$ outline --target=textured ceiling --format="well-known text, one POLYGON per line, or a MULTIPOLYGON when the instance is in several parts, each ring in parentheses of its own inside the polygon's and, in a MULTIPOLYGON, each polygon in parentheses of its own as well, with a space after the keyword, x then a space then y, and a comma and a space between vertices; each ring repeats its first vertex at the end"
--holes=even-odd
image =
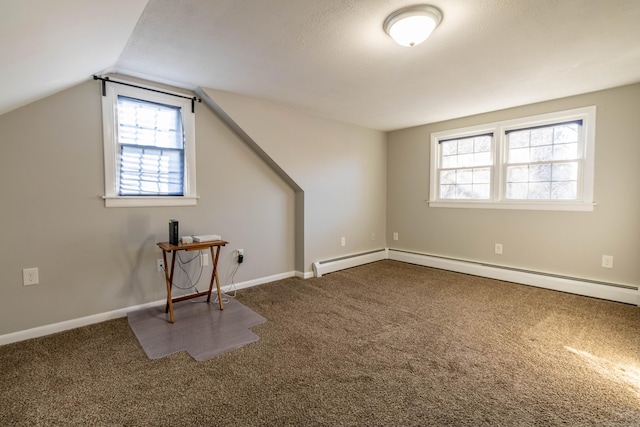
MULTIPOLYGON (((381 130, 396 129, 633 83, 640 81, 640 0, 430 0, 426 2, 442 9, 444 20, 425 43, 413 48, 398 47, 381 29, 386 15, 415 1, 398 0, 150 0, 140 17, 137 8, 143 1, 127 2, 121 13, 127 17, 118 34, 127 34, 124 23, 140 18, 117 62, 111 51, 98 59, 98 53, 76 52, 52 44, 52 54, 68 53, 57 62, 70 61, 69 74, 87 77, 96 72, 113 71, 189 88, 202 87, 230 91, 286 104, 322 116, 381 130)), ((83 34, 95 37, 115 33, 106 29, 104 16, 83 16, 83 34)), ((92 0, 56 0, 67 5, 98 4, 92 0)), ((68 13, 76 13, 75 9, 56 13, 56 19, 69 23, 68 13)), ((6 59, 0 59, 0 71, 5 76, 6 59)), ((0 0, 3 10, 6 4, 19 3, 0 0)), ((11 43, 2 41, 0 47, 11 47, 11 43)), ((79 39, 72 44, 77 49, 82 44, 79 39)), ((58 31, 65 32, 68 25, 61 25, 58 31)), ((28 28, 35 28, 34 22, 26 22, 28 28)), ((19 21, 13 28, 20 30, 19 21)))

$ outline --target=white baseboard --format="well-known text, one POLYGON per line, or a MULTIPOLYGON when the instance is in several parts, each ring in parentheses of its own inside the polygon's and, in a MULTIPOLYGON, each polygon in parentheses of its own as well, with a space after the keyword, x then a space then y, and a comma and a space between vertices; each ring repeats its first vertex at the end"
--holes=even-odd
POLYGON ((44 336, 72 329, 106 321, 126 316, 128 312, 160 305, 166 303, 166 300, 162 300, 128 307, 75 319, 65 321, 33 328, 4 335, 0 335, 0 346, 11 343, 44 336))
POLYGON ((292 277, 299 277, 298 272, 290 271, 291 272, 282 273, 252 280, 230 285, 223 286, 221 289, 224 293, 232 292, 234 290, 238 290, 242 289, 256 286, 292 277))
MULTIPOLYGON (((33 328, 3 335, 0 335, 0 345, 4 345, 29 339, 36 338, 72 329, 106 321, 127 316, 129 312, 165 304, 167 300, 163 300, 146 303, 88 316, 33 328)), ((256 286, 274 281, 296 276, 297 272, 291 271, 235 284, 224 286, 220 289, 225 293, 235 290, 256 286)))
POLYGON ((296 271, 295 274, 295 276, 299 278, 306 279, 313 278, 314 276, 314 275, 313 271, 305 272, 296 271))
POLYGON ((533 286, 570 293, 636 305, 640 306, 640 290, 631 286, 604 283, 527 271, 511 269, 502 267, 438 257, 422 254, 389 249, 389 259, 425 266, 511 282, 533 286))

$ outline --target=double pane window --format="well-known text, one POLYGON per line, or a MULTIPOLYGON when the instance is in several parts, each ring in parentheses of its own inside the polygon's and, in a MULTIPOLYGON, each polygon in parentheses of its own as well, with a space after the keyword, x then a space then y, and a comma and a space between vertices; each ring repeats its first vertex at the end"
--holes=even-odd
POLYGON ((595 128, 595 106, 579 109, 435 133, 431 136, 431 164, 430 207, 473 207, 564 210, 593 210, 593 183, 595 128))

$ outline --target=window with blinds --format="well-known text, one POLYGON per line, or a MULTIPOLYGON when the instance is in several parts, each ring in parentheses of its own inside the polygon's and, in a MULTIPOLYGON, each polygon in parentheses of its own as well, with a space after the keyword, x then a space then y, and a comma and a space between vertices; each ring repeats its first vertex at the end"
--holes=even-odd
POLYGON ((110 83, 103 86, 102 107, 103 114, 105 191, 105 207, 182 206, 192 206, 197 204, 195 147, 195 106, 192 98, 151 88, 122 84, 110 83))
POLYGON ((155 103, 118 95, 117 111, 118 125, 118 142, 120 154, 118 192, 119 196, 184 196, 184 140, 182 128, 182 113, 180 107, 155 103))

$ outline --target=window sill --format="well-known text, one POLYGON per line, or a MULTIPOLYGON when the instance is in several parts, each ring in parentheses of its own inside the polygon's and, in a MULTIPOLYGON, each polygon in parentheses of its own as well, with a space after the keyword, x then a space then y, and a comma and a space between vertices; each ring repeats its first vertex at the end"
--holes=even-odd
POLYGON ((554 211, 594 212, 595 203, 565 202, 555 202, 551 203, 537 202, 486 202, 464 201, 428 201, 429 207, 444 208, 466 208, 489 209, 535 210, 554 211))
POLYGON ((128 197, 103 196, 105 203, 105 207, 159 207, 182 206, 193 206, 197 205, 198 197, 137 197, 134 196, 128 197))

